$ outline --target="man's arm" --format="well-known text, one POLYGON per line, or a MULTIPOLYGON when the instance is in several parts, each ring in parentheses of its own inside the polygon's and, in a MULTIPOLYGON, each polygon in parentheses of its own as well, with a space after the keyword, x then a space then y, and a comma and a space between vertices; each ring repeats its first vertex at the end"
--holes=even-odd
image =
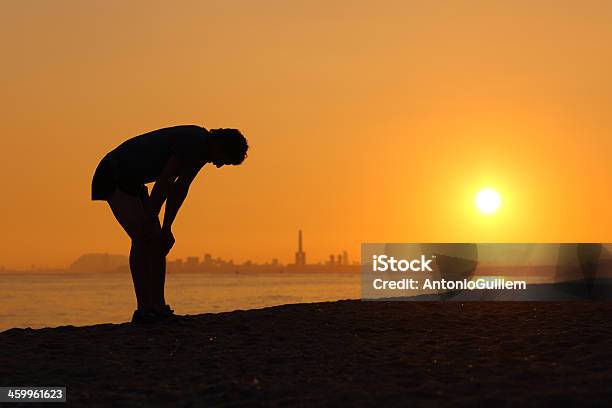
POLYGON ((150 196, 150 202, 151 208, 155 216, 159 215, 162 206, 168 195, 170 189, 176 180, 181 170, 181 164, 176 155, 173 155, 164 168, 160 176, 153 186, 150 196))
POLYGON ((162 227, 162 231, 170 233, 172 224, 175 219, 179 209, 184 201, 186 197, 191 183, 201 168, 201 166, 195 166, 184 170, 173 183, 171 183, 167 190, 166 207, 165 206, 164 217, 162 227))

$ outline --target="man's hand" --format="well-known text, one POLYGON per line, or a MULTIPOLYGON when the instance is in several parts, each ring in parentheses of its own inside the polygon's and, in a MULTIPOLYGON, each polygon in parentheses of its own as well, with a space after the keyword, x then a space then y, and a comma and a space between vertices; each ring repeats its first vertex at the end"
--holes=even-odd
POLYGON ((175 239, 170 229, 168 228, 162 228, 161 233, 162 254, 166 257, 173 246, 175 242, 175 239))

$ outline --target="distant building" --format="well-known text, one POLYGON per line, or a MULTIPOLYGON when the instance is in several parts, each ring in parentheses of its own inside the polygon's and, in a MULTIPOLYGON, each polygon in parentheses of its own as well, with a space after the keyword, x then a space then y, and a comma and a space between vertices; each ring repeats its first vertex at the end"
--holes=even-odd
POLYGON ((180 258, 173 261, 168 261, 167 264, 167 272, 170 273, 179 273, 183 271, 183 262, 180 258))
POLYGON ((195 266, 199 264, 199 257, 195 256, 189 256, 186 258, 185 265, 186 266, 195 266))
POLYGON ((183 269, 187 272, 197 272, 199 267, 199 257, 195 256, 188 256, 185 261, 183 265, 183 269))
POLYGON ((331 255, 330 253, 328 263, 326 263, 330 266, 334 266, 335 264, 335 257, 332 253, 331 255))
POLYGON ((204 256, 203 263, 204 266, 208 267, 212 266, 213 263, 211 254, 206 253, 204 256))
POLYGON ((303 249, 302 234, 302 230, 299 230, 298 235, 298 250, 295 254, 295 265, 298 266, 302 266, 306 265, 306 255, 303 249))

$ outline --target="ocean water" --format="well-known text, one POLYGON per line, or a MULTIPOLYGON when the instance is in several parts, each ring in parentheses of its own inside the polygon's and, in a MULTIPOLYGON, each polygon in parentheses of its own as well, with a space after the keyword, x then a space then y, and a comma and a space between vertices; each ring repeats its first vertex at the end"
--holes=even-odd
MULTIPOLYGON (((38 274, 0 275, 0 332, 15 327, 26 328, 54 327, 64 325, 88 325, 104 323, 117 323, 129 321, 136 304, 130 274, 113 273, 72 275, 62 274, 38 274)), ((258 308, 293 303, 331 301, 343 299, 356 299, 360 297, 359 276, 355 274, 342 273, 244 274, 169 274, 166 280, 166 300, 178 314, 196 314, 258 308)))

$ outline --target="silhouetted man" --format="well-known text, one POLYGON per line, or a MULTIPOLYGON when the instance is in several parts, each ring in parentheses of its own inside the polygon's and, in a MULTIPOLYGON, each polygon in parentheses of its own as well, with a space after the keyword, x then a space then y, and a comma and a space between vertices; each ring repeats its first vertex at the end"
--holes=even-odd
POLYGON ((194 178, 206 163, 213 163, 218 169, 224 165, 237 165, 243 163, 249 146, 243 135, 237 129, 214 129, 210 131, 196 125, 187 125, 160 129, 129 139, 107 154, 98 165, 92 181, 92 200, 107 200, 115 217, 131 239, 130 266, 138 307, 131 318, 134 323, 146 323, 173 318, 173 310, 166 304, 164 295, 166 256, 175 242, 171 229, 172 224, 194 178), (165 201, 163 223, 159 222, 159 213, 165 201), (144 183, 155 182, 150 195, 144 183))

